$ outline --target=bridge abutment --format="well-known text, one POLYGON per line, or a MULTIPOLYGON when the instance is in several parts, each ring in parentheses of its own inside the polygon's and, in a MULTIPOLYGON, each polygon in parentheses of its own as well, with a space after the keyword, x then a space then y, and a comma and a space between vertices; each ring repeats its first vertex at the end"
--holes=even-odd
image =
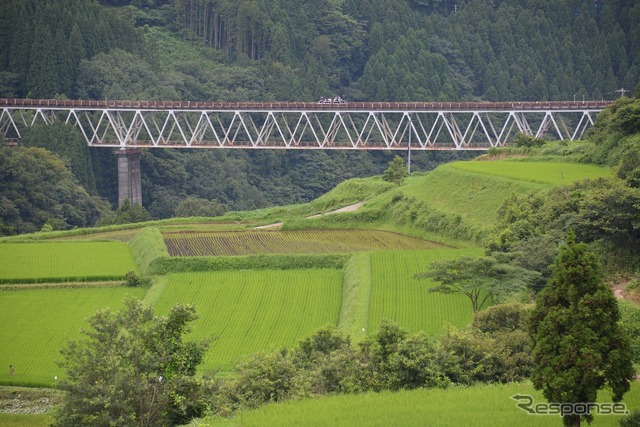
POLYGON ((114 152, 117 158, 118 178, 118 207, 122 206, 124 200, 128 199, 132 205, 142 206, 141 174, 140 173, 140 162, 141 150, 137 149, 121 149, 114 152))

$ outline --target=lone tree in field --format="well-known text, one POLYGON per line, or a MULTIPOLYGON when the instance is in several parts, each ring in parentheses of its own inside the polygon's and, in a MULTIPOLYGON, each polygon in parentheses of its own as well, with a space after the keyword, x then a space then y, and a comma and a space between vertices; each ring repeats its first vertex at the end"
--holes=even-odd
MULTIPOLYGON (((534 345, 534 367, 531 378, 535 388, 541 390, 548 401, 554 403, 596 403, 597 391, 607 385, 612 390, 614 403, 620 401, 624 393, 628 391, 634 374, 628 342, 618 324, 620 316, 616 299, 611 291, 603 282, 596 259, 584 243, 576 243, 574 234, 570 233, 553 264, 552 275, 547 286, 539 295, 530 319, 530 332, 534 345)), ((563 420, 566 426, 580 426, 581 416, 567 412, 564 405, 563 420)), ((589 422, 593 417, 588 410, 583 418, 589 422)))
POLYGON ((435 292, 447 294, 463 294, 471 301, 474 314, 488 302, 524 289, 534 283, 539 276, 539 273, 503 263, 492 257, 462 257, 456 259, 432 262, 428 271, 416 274, 413 278, 420 279, 428 278, 440 283, 438 286, 430 288, 428 292, 435 292))
POLYGON ((194 307, 187 305, 178 305, 172 308, 167 318, 155 316, 152 309, 144 306, 138 300, 125 300, 125 307, 118 314, 107 310, 97 311, 89 320, 91 329, 83 332, 87 339, 68 342, 62 353, 65 359, 58 364, 67 370, 68 378, 60 382, 60 389, 66 391, 65 401, 56 413, 54 426, 165 426, 185 424, 195 417, 202 416, 208 405, 203 397, 201 381, 194 377, 197 365, 201 362, 208 346, 206 342, 185 342, 182 338, 188 331, 188 324, 197 318, 194 307))
POLYGON ((397 186, 401 185, 404 179, 408 174, 408 172, 403 160, 401 157, 396 155, 393 159, 389 164, 383 175, 383 180, 389 182, 395 183, 397 186))

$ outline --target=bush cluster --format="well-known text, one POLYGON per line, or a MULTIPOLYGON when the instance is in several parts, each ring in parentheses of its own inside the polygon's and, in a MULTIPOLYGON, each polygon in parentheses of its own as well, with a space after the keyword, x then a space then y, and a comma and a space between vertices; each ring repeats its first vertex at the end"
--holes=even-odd
POLYGON ((409 333, 393 322, 383 321, 377 333, 354 346, 349 339, 332 326, 323 327, 310 336, 300 341, 292 350, 282 349, 256 354, 237 363, 234 376, 219 379, 213 394, 213 406, 217 414, 227 416, 240 409, 254 408, 267 403, 320 395, 437 387, 444 388, 454 385, 469 385, 479 383, 502 383, 527 379, 532 367, 529 340, 525 330, 528 307, 517 304, 493 307, 477 315, 472 327, 468 330, 449 329, 441 338, 435 339, 423 333, 409 333))

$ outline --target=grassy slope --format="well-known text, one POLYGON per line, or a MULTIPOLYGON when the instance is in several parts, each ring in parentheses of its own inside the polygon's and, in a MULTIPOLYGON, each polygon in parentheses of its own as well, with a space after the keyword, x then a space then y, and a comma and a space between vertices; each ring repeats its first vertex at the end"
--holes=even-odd
MULTIPOLYGON (((528 383, 513 383, 504 385, 487 385, 465 388, 433 389, 409 391, 373 393, 358 395, 342 395, 267 405, 257 409, 238 414, 234 419, 224 419, 213 417, 202 420, 198 425, 211 427, 218 426, 294 426, 298 427, 311 426, 422 426, 426 425, 443 426, 474 426, 507 427, 528 425, 533 426, 561 426, 562 422, 559 416, 542 416, 530 415, 518 408, 511 396, 518 394, 527 394, 533 396, 536 403, 545 403, 544 397, 528 383)), ((640 382, 633 382, 631 391, 623 399, 629 410, 640 409, 640 382)), ((621 416, 596 416, 592 426, 618 426, 621 416)), ((599 402, 610 402, 610 397, 604 392, 599 395, 599 402)))
MULTIPOLYGON (((497 219, 497 212, 504 199, 514 192, 522 193, 548 189, 560 182, 572 182, 578 179, 610 175, 609 169, 587 165, 563 163, 496 161, 471 161, 446 164, 427 174, 417 174, 408 178, 402 186, 379 187, 376 195, 366 199, 363 207, 356 212, 331 215, 310 219, 280 217, 279 220, 286 220, 285 227, 289 229, 322 228, 375 228, 398 232, 435 241, 457 247, 473 246, 479 244, 489 231, 497 219)), ((344 191, 347 185, 323 196, 324 200, 338 200, 359 201, 357 197, 345 198, 344 191)), ((380 184, 380 178, 371 178, 371 184, 380 184)))
MULTIPOLYGON (((446 164, 425 176, 409 180, 403 189, 403 193, 425 201, 433 206, 446 212, 458 214, 465 220, 476 226, 485 227, 494 223, 497 219, 497 211, 504 199, 514 192, 527 192, 548 189, 551 185, 512 179, 504 176, 494 176, 478 171, 470 171, 457 167, 457 164, 446 164)), ((465 162, 489 166, 493 166, 496 162, 465 162)))
POLYGON ((581 179, 610 176, 610 170, 599 166, 569 163, 528 162, 506 161, 471 161, 449 163, 441 166, 428 175, 410 178, 402 189, 402 193, 424 201, 443 211, 460 214, 464 220, 478 226, 492 225, 497 220, 497 211, 504 199, 514 192, 520 193, 548 189, 555 185, 569 184, 581 179))

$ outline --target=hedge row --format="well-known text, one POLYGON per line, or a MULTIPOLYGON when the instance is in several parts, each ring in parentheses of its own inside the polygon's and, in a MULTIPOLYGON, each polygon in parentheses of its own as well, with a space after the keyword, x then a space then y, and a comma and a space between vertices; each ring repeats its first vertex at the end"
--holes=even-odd
POLYGON ((267 270, 321 269, 320 268, 342 269, 350 258, 351 254, 328 254, 282 255, 278 254, 270 255, 256 255, 233 257, 162 257, 154 259, 149 265, 149 274, 156 275, 164 275, 172 273, 235 270, 267 270))
POLYGON ((106 275, 104 276, 96 276, 84 277, 80 276, 76 277, 49 277, 27 278, 0 278, 0 285, 7 284, 31 284, 54 283, 79 282, 89 282, 112 281, 124 281, 124 275, 106 275))

